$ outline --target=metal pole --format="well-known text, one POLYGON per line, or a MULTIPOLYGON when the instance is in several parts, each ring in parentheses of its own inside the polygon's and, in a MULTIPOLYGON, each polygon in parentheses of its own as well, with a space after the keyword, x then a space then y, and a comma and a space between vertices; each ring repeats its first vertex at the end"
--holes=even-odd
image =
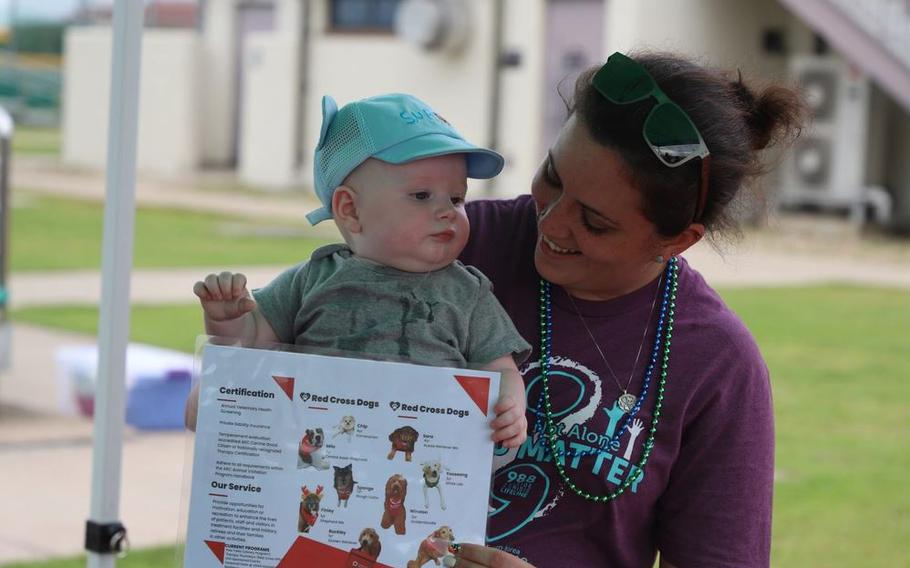
POLYGON ((206 20, 207 0, 198 0, 197 5, 197 18, 196 27, 197 31, 204 32, 206 24, 206 20))
POLYGON ((22 84, 21 75, 21 71, 19 67, 18 48, 18 40, 16 27, 18 18, 18 0, 10 0, 9 9, 9 26, 10 34, 9 41, 10 63, 13 76, 13 84, 15 92, 16 101, 13 107, 13 114, 20 118, 24 109, 25 100, 21 91, 22 84))
POLYGON ((7 283, 9 262, 8 257, 9 245, 8 241, 9 233, 9 179, 12 138, 14 130, 14 121, 5 108, 0 107, 0 324, 5 323, 7 318, 7 283))
POLYGON ((14 131, 14 122, 7 110, 0 105, 0 371, 8 368, 11 362, 11 330, 8 320, 8 310, 9 295, 7 286, 9 262, 9 179, 12 138, 14 131))
MULTIPOLYGON (((501 112, 502 72, 502 63, 504 39, 504 27, 505 9, 504 0, 493 0, 493 30, 491 79, 489 107, 487 140, 488 148, 499 152, 499 124, 501 112)), ((496 191, 496 177, 488 179, 484 189, 488 196, 494 196, 496 191)))
POLYGON ((115 566, 115 553, 122 551, 126 544, 126 531, 118 521, 121 478, 122 438, 125 415, 125 393, 126 351, 129 333, 129 295, 134 223, 136 152, 138 123, 139 77, 144 3, 140 0, 116 0, 114 8, 105 212, 102 251, 102 295, 99 318, 99 347, 98 378, 95 396, 93 470, 90 517, 87 523, 86 542, 88 568, 105 568, 115 566))
POLYGON ((298 83, 296 97, 295 145, 295 167, 298 173, 307 159, 307 147, 305 139, 308 95, 310 66, 309 58, 310 44, 311 9, 309 0, 301 0, 302 4, 300 8, 299 38, 297 67, 298 77, 298 83))

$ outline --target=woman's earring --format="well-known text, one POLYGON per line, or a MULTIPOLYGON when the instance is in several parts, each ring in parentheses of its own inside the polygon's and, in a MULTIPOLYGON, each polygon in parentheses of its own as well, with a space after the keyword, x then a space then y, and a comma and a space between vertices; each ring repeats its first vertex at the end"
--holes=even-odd
POLYGON ((659 264, 663 264, 665 261, 665 260, 664 256, 660 255, 659 255, 654 258, 655 262, 659 264))

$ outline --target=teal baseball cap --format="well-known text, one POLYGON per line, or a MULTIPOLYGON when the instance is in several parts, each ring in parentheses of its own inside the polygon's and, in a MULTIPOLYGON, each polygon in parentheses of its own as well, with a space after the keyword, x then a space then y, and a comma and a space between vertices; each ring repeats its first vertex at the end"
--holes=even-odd
POLYGON ((332 217, 331 202, 334 191, 355 168, 371 157, 392 164, 401 164, 424 158, 460 153, 466 156, 468 178, 487 179, 497 176, 503 168, 504 158, 497 152, 474 145, 463 138, 452 126, 425 103, 410 95, 397 93, 376 96, 352 102, 339 109, 333 97, 324 96, 322 100, 322 125, 314 159, 314 190, 323 206, 306 215, 312 226, 332 217))

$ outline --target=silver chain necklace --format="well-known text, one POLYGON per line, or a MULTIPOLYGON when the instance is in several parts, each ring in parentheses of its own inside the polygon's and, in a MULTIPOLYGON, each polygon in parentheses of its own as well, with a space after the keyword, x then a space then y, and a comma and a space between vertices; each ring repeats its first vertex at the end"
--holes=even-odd
POLYGON ((581 314, 573 297, 566 291, 568 297, 576 314, 581 321, 592 342, 617 386, 622 392, 617 401, 620 408, 624 413, 629 413, 634 407, 637 401, 637 397, 628 391, 634 376, 641 355, 656 303, 658 296, 660 295, 662 275, 657 284, 657 292, 654 297, 642 336, 638 351, 627 382, 625 388, 621 385, 601 348, 595 338, 584 318, 581 314))

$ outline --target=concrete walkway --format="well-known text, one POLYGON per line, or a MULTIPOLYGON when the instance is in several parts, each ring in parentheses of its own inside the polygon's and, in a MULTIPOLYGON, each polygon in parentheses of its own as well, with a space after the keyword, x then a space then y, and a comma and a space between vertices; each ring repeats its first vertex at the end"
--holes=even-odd
MULTIPOLYGON (((26 325, 15 325, 13 331, 12 366, 0 375, 0 470, 3 481, 0 485, 0 567, 8 562, 76 555, 82 551, 85 522, 89 513, 92 458, 92 421, 80 417, 59 414, 55 353, 60 346, 93 343, 95 338, 51 331, 26 325)), ((125 434, 122 463, 121 516, 128 528, 133 546, 141 547, 177 542, 180 513, 184 506, 184 471, 191 437, 181 431, 165 432, 141 432, 128 428, 125 434)))
MULTIPOLYGON (((12 366, 0 373, 0 470, 4 483, 0 483, 0 567, 8 562, 80 554, 88 509, 92 458, 90 420, 60 414, 55 354, 59 346, 94 343, 94 338, 17 324, 13 326, 12 366)), ((870 243, 849 227, 788 220, 772 230, 750 234, 744 244, 722 256, 703 244, 685 256, 716 286, 805 284, 815 282, 843 282, 910 288, 910 254, 905 243, 870 243)), ((124 442, 121 511, 134 548, 173 543, 180 537, 180 515, 188 495, 188 443, 192 438, 182 432, 147 432, 127 429, 124 442)), ((257 195, 242 191, 198 187, 212 180, 204 179, 191 184, 142 180, 137 190, 138 203, 235 214, 253 218, 300 219, 314 204, 302 195, 257 195)), ((14 274, 10 281, 12 307, 97 303, 100 296, 100 275, 95 271, 14 274)), ((15 199, 37 193, 103 200, 104 181, 100 176, 63 170, 38 162, 26 162, 14 168, 15 199)), ((192 286, 199 277, 228 267, 205 267, 196 269, 133 271, 131 298, 134 303, 193 303, 192 286)), ((284 267, 232 267, 247 274, 253 287, 266 283, 284 267)))
MULTIPOLYGON (((765 250, 755 250, 723 257, 707 246, 700 245, 684 256, 716 287, 801 285, 815 283, 841 283, 910 288, 910 264, 900 264, 883 260, 868 260, 834 261, 830 257, 799 253, 786 254, 765 250)), ((131 283, 131 302, 144 304, 165 303, 190 303, 195 301, 192 291, 193 284, 209 273, 228 269, 246 274, 251 287, 263 286, 287 267, 281 266, 236 266, 169 269, 143 269, 133 271, 131 283)), ((72 271, 68 272, 34 272, 13 274, 10 280, 10 301, 14 308, 36 305, 96 304, 100 297, 101 279, 99 271, 72 271)))

